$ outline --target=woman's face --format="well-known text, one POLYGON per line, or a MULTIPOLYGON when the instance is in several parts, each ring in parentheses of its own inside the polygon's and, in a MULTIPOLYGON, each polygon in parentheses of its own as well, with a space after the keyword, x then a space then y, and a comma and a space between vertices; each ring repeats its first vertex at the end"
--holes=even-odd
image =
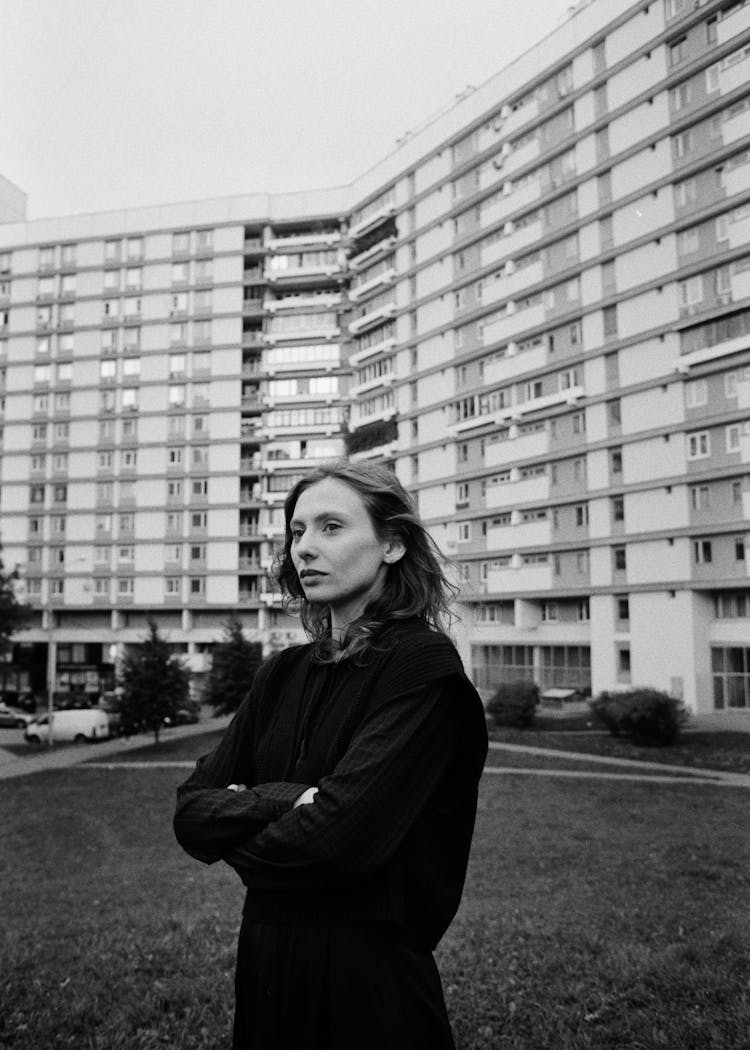
POLYGON ((382 590, 388 566, 403 556, 404 549, 400 541, 378 538, 364 502, 357 491, 338 479, 327 478, 305 489, 298 498, 291 522, 292 540, 290 553, 307 601, 329 605, 333 632, 342 630, 360 615, 368 601, 382 590))

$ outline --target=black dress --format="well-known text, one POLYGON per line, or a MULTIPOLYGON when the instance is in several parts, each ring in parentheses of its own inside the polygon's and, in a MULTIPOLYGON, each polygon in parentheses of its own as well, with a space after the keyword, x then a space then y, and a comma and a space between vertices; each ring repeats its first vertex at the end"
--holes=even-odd
POLYGON ((477 785, 486 752, 486 730, 482 705, 463 672, 449 640, 417 624, 399 626, 386 649, 365 665, 315 663, 312 646, 295 647, 263 666, 252 691, 220 744, 179 790, 175 829, 182 846, 202 861, 225 860, 237 870, 247 888, 236 970, 235 1050, 327 1050, 376 1047, 445 1050, 454 1046, 432 951, 453 916, 460 900, 475 812, 477 785), (292 809, 294 800, 311 784, 320 788, 313 804, 292 809), (237 794, 225 791, 228 782, 248 783, 250 790, 237 794))

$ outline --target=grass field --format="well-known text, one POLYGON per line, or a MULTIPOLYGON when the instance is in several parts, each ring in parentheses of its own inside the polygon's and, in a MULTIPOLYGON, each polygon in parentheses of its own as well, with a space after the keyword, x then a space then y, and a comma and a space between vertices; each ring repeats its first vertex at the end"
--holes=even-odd
MULTIPOLYGON (((437 953, 459 1050, 622 1050, 746 1050, 750 1045, 750 837, 747 833, 748 793, 712 786, 489 776, 483 780, 474 846, 463 905, 437 953)), ((181 852, 170 834, 174 789, 185 771, 166 768, 105 770, 81 767, 4 782, 4 834, 0 865, 4 893, 0 956, 0 1049, 151 1050, 225 1050, 231 1021, 234 948, 242 897, 240 881, 227 867, 202 867, 181 852)), ((191 738, 126 756, 188 761, 206 748, 205 738, 191 738)))

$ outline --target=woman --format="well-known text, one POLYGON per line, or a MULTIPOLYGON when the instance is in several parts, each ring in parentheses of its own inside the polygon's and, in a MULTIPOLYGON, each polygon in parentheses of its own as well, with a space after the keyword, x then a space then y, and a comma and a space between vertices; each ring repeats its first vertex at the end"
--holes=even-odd
POLYGON ((488 745, 482 702, 464 674, 458 654, 442 629, 450 590, 440 568, 440 557, 398 479, 387 468, 339 463, 312 471, 292 488, 285 503, 286 534, 276 573, 287 601, 299 611, 311 643, 293 647, 266 660, 222 741, 179 789, 174 832, 187 853, 206 863, 223 860, 236 870, 247 889, 236 967, 234 1050, 423 1050, 454 1047, 433 952, 460 902, 476 809, 477 789, 488 745))

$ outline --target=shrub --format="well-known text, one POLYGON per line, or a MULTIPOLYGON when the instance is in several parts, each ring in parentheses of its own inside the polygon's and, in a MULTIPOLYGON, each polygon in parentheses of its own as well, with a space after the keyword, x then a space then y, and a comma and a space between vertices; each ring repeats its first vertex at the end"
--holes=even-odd
POLYGON ((598 720, 615 736, 629 736, 636 744, 648 746, 663 746, 672 744, 677 740, 679 733, 687 718, 687 714, 681 701, 664 692, 651 688, 642 688, 616 693, 602 692, 591 704, 592 710, 598 720))
POLYGON ((533 725, 536 708, 539 702, 539 688, 533 681, 525 680, 513 680, 499 684, 492 698, 486 703, 486 711, 496 726, 510 726, 526 728, 533 725))

